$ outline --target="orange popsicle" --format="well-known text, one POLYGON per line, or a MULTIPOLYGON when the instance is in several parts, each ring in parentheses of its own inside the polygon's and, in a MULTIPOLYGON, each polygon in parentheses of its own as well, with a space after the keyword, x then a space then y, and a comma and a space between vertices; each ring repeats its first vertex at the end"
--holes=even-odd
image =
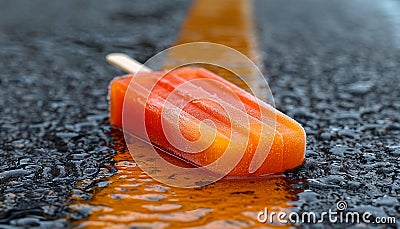
MULTIPOLYGON (((214 162, 225 153, 228 160, 234 161, 240 153, 238 162, 228 174, 230 176, 256 176, 280 173, 301 165, 304 159, 306 139, 304 130, 296 121, 256 98, 246 91, 205 69, 199 68, 184 67, 168 72, 157 72, 141 73, 137 83, 151 91, 145 105, 138 102, 141 93, 129 87, 133 75, 129 75, 115 78, 110 85, 110 121, 112 125, 122 128, 126 131, 140 136, 139 130, 140 122, 145 121, 146 133, 151 142, 175 156, 199 166, 205 166, 214 162), (199 152, 193 153, 186 150, 185 144, 189 143, 194 142, 203 147, 199 152), (144 120, 137 111, 139 106, 144 106, 144 120), (123 122, 123 109, 130 122, 123 122), (264 161, 261 150, 267 151, 267 156, 264 161), (177 127, 173 127, 171 119, 177 121, 177 127), (183 136, 184 140, 175 138, 174 136, 183 136), (183 108, 176 114, 176 107, 183 108), (164 116, 163 112, 169 114, 164 116)), ((225 171, 222 167, 221 172, 225 171)))

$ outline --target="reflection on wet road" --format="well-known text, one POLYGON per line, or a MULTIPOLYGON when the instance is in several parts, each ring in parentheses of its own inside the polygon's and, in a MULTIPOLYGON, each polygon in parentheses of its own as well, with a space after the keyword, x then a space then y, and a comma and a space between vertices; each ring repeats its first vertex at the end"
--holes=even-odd
POLYGON ((292 207, 289 202, 296 200, 295 194, 297 193, 284 177, 279 176, 263 179, 241 180, 223 180, 201 188, 189 189, 170 187, 164 185, 152 179, 141 170, 135 163, 123 142, 124 141, 122 132, 114 129, 112 133, 117 153, 114 159, 119 172, 108 181, 98 183, 92 198, 89 202, 78 200, 70 207, 79 210, 90 209, 91 213, 89 217, 79 222, 80 226, 90 228, 105 227, 110 228, 144 226, 159 228, 195 227, 200 226, 207 228, 218 226, 225 228, 238 228, 261 225, 257 220, 257 213, 265 208, 286 211, 292 207))

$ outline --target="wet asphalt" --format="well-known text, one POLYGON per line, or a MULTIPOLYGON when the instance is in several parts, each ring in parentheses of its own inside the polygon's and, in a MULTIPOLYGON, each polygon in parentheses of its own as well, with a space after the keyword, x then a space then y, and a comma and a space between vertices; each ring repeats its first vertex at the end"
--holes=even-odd
MULTIPOLYGON (((71 211, 65 203, 71 195, 79 195, 83 198, 90 198, 90 193, 72 193, 78 182, 85 179, 95 182, 115 173, 112 157, 114 153, 108 120, 107 91, 108 81, 123 73, 105 63, 104 56, 110 52, 125 52, 142 62, 173 43, 189 6, 190 1, 93 1, 17 1, 0 1, 0 160, 0 228, 25 227, 69 227, 71 211)), ((302 166, 285 174, 299 191, 296 210, 321 212, 335 207, 338 200, 346 200, 349 210, 361 212, 368 211, 375 217, 396 216, 397 225, 365 225, 371 227, 400 227, 400 114, 400 13, 400 1, 393 0, 377 1, 369 0, 337 1, 297 0, 256 0, 255 9, 258 35, 268 80, 278 108, 300 122, 307 132, 307 144, 306 161, 302 166)), ((321 225, 305 224, 301 227, 324 227, 321 225)), ((333 227, 343 227, 333 223, 333 227)))
MULTIPOLYGON (((299 212, 309 211, 318 212, 326 211, 330 208, 335 209, 337 201, 346 201, 348 206, 347 210, 361 212, 369 211, 376 217, 396 216, 399 228, 400 206, 400 98, 400 48, 399 44, 400 20, 400 1, 332 1, 328 2, 307 0, 282 2, 283 1, 258 1, 257 18, 265 65, 269 78, 269 83, 278 108, 300 122, 306 130, 307 136, 306 162, 299 168, 286 174, 292 179, 301 181, 297 186, 304 191, 298 194, 299 198, 297 202, 299 212)), ((368 227, 387 226, 388 225, 372 225, 368 227)), ((340 228, 344 225, 332 225, 340 228)))

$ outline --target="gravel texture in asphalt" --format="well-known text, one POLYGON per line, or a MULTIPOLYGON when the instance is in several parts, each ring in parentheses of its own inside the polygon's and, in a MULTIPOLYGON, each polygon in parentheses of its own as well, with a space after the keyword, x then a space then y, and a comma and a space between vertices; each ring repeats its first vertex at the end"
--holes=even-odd
MULTIPOLYGON (((0 160, 0 227, 15 226, 68 227, 68 208, 65 203, 78 181, 88 178, 97 180, 114 174, 112 140, 108 123, 107 86, 112 77, 123 73, 105 63, 104 58, 106 53, 120 51, 125 52, 142 62, 173 43, 189 5, 190 1, 93 1, 0 1, 0 160)), ((400 139, 400 69, 400 2, 392 0, 379 1, 365 0, 342 1, 292 0, 255 1, 257 27, 269 83, 278 108, 297 120, 305 127, 307 134, 306 162, 300 167, 287 173, 289 179, 302 181, 295 187, 305 191, 298 194, 298 211, 314 211, 318 213, 334 208, 339 200, 347 201, 348 210, 361 212, 368 211, 375 217, 396 216, 398 224, 380 226, 400 227, 400 139)), ((89 199, 88 193, 71 193, 89 199)))
MULTIPOLYGON (((400 15, 395 12, 400 10, 400 1, 332 1, 328 2, 312 0, 296 1, 257 1, 257 18, 265 64, 277 108, 300 122, 306 130, 307 136, 306 162, 299 168, 287 173, 290 179, 305 181, 297 186, 305 191, 299 194, 298 208, 299 212, 308 211, 321 212, 336 208, 336 203, 341 200, 347 202, 348 210, 362 213, 368 210, 375 217, 396 216, 399 228, 400 206, 400 98, 400 55, 399 36, 400 15)), ((378 225, 368 225, 374 228, 378 225)))
MULTIPOLYGON (((46 1, 0 1, 0 159, 0 229, 4 223, 19 226, 61 227, 67 224, 68 209, 64 202, 68 199, 77 181, 88 178, 95 180, 111 175, 115 172, 112 167, 112 138, 109 133, 107 92, 109 82, 113 77, 123 73, 105 62, 105 54, 112 52, 124 52, 143 62, 156 53, 168 47, 173 42, 190 3, 188 1, 46 1)), ((84 198, 87 193, 80 193, 84 198)))

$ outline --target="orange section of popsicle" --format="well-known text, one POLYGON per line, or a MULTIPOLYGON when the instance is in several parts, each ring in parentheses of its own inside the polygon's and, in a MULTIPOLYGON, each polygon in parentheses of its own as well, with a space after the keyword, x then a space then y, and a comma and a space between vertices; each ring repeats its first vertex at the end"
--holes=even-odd
MULTIPOLYGON (((183 159, 191 162, 199 166, 204 166, 210 164, 221 156, 229 143, 231 127, 230 121, 222 107, 214 102, 206 100, 188 102, 183 109, 189 116, 180 120, 179 127, 183 136, 189 140, 196 140, 200 123, 205 119, 211 119, 216 126, 218 131, 213 144, 204 151, 197 153, 189 153, 178 150, 170 144, 163 132, 161 112, 165 109, 165 101, 172 91, 184 82, 202 78, 218 81, 230 88, 238 97, 244 105, 247 115, 251 117, 249 141, 243 156, 237 165, 228 175, 235 176, 256 176, 265 174, 280 173, 299 165, 304 161, 305 143, 305 133, 303 129, 297 122, 271 107, 270 113, 276 114, 276 133, 263 132, 263 134, 272 134, 273 142, 267 158, 256 172, 250 174, 249 166, 261 136, 259 120, 261 115, 256 98, 233 84, 202 68, 190 68, 186 67, 171 71, 160 79, 151 92, 145 111, 145 117, 148 136, 152 143, 183 159)), ((110 120, 112 125, 122 127, 122 116, 124 98, 133 75, 113 79, 110 86, 110 120)), ((134 102, 127 99, 124 105, 134 111, 134 102)), ((135 127, 132 123, 131 126, 124 126, 126 132, 134 131, 135 127)), ((145 73, 149 79, 156 74, 164 74, 160 72, 145 73)), ((183 92, 183 96, 187 96, 191 91, 183 92)), ((131 114, 134 120, 135 113, 131 114)), ((228 101, 229 98, 222 98, 228 101)))

